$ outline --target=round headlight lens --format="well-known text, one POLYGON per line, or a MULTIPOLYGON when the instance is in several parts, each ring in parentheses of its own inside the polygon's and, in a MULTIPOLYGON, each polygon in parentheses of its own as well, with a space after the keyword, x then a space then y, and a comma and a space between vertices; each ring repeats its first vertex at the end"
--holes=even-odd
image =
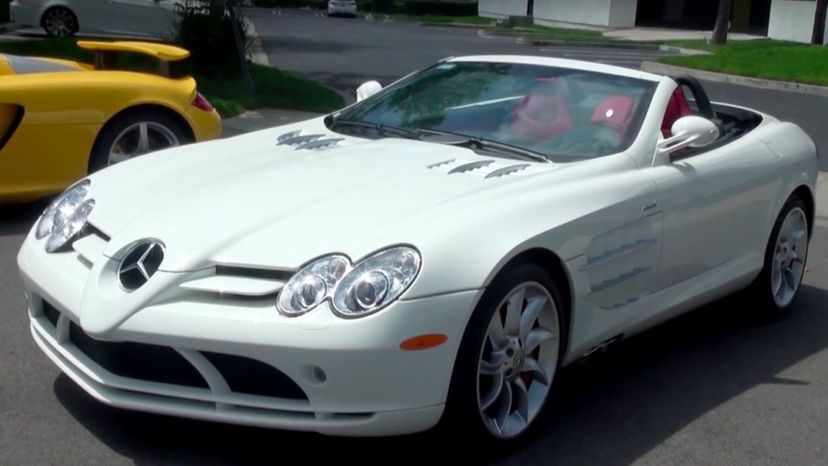
POLYGON ((380 310, 394 301, 413 283, 421 267, 421 257, 418 251, 410 247, 402 246, 388 249, 378 253, 362 261, 341 280, 333 296, 334 311, 342 317, 360 317, 371 314, 380 310))
POLYGON ((350 262, 347 257, 340 255, 334 255, 319 259, 309 264, 292 277, 279 294, 277 309, 286 316, 295 317, 309 312, 330 296, 343 276, 347 273, 350 267, 350 262))
POLYGON ((95 204, 95 200, 89 200, 84 202, 78 207, 74 211, 71 216, 62 223, 49 237, 47 241, 46 248, 47 252, 54 252, 62 248, 80 232, 86 224, 89 215, 92 211, 95 204))
POLYGON ((48 208, 44 212, 38 223, 35 234, 37 239, 42 239, 52 234, 60 228, 75 212, 83 202, 88 192, 90 184, 90 180, 85 180, 73 186, 56 198, 48 208))

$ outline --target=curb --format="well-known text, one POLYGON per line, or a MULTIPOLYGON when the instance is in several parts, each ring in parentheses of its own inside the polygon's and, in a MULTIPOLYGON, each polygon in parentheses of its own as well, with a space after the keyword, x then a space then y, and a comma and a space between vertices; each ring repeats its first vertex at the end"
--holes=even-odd
POLYGON ((665 45, 661 45, 659 48, 660 51, 671 53, 684 55, 689 56, 708 55, 712 54, 710 52, 701 50, 673 46, 665 45))
POLYGON ((815 223, 820 226, 824 227, 828 227, 828 172, 819 172, 816 188, 816 219, 815 223))
POLYGON ((245 17, 244 19, 246 28, 251 37, 250 49, 251 59, 252 63, 265 66, 270 66, 269 58, 263 47, 262 41, 253 23, 249 18, 245 17))
POLYGON ((644 61, 641 66, 641 70, 647 72, 665 75, 688 75, 700 79, 715 82, 733 84, 762 89, 779 91, 790 92, 828 97, 828 87, 789 82, 779 81, 733 75, 689 68, 648 61, 644 61))
POLYGON ((555 40, 533 39, 523 36, 518 38, 518 43, 540 46, 561 46, 574 47, 597 48, 612 48, 638 50, 646 50, 655 51, 660 50, 659 45, 651 44, 633 44, 609 42, 570 41, 564 40, 555 40))

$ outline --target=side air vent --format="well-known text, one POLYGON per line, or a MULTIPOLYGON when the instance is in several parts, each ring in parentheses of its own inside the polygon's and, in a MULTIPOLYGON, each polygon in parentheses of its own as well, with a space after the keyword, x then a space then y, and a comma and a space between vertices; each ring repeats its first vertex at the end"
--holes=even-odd
POLYGON ((524 170, 530 166, 529 164, 520 164, 518 165, 514 165, 498 169, 492 172, 485 176, 486 179, 500 177, 510 175, 524 170))
POLYGON ((464 173, 472 171, 478 169, 486 167, 494 163, 494 160, 486 160, 484 161, 480 161, 467 163, 454 168, 448 172, 449 175, 453 174, 464 173))
POLYGON ((335 145, 345 138, 326 138, 324 134, 317 134, 301 135, 301 130, 287 132, 277 138, 277 146, 287 145, 292 146, 296 146, 296 150, 309 150, 327 148, 335 145))

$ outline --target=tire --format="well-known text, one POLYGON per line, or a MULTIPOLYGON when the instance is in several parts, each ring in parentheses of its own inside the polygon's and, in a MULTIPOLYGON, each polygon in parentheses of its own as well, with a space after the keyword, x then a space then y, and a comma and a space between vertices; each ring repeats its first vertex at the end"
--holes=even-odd
POLYGON ((774 319, 782 316, 789 311, 800 288, 807 260, 810 226, 808 222, 807 206, 801 198, 793 196, 784 205, 775 223, 766 248, 763 268, 759 275, 746 291, 748 297, 753 301, 761 317, 774 319))
POLYGON ((474 312, 463 337, 455 364, 445 413, 438 429, 444 429, 456 439, 459 432, 472 434, 468 438, 492 442, 496 445, 505 445, 526 436, 539 417, 550 395, 566 343, 567 314, 562 304, 561 296, 549 273, 531 262, 510 267, 498 276, 487 289, 474 312), (496 315, 507 331, 509 325, 506 319, 511 298, 521 301, 522 317, 530 315, 529 308, 541 298, 548 300, 538 312, 536 319, 526 318, 526 322, 533 322, 528 337, 524 339, 524 332, 510 343, 497 348, 490 335, 496 315), (554 335, 533 349, 527 348, 533 338, 538 342, 544 329, 554 335), (507 391, 511 396, 508 417, 504 416, 503 407, 507 405, 507 391), (498 396, 493 398, 498 380, 505 380, 498 396), (526 369, 531 359, 538 371, 526 369), (516 291, 524 289, 524 299, 517 298, 516 291), (524 397, 520 393, 529 393, 533 397, 524 397), (497 364, 485 364, 483 360, 497 364), (517 413, 524 413, 519 419, 517 413))
POLYGON ((186 125, 177 119, 163 112, 151 110, 139 110, 123 114, 108 122, 101 131, 93 148, 89 164, 89 172, 91 173, 122 161, 151 152, 188 143, 193 141, 192 133, 186 125), (142 138, 142 134, 146 134, 147 138, 142 138))
POLYGON ((68 37, 73 35, 78 32, 79 28, 77 17, 72 11, 65 7, 58 6, 49 9, 42 15, 41 24, 47 34, 52 37, 68 37))

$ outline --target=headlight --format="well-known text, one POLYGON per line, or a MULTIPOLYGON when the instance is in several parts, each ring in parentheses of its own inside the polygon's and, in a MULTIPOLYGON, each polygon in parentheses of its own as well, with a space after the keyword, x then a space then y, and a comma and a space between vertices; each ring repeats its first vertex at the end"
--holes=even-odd
POLYGON ((340 255, 334 255, 319 259, 306 266, 295 275, 291 279, 280 292, 276 308, 283 314, 292 317, 298 316, 310 311, 332 295, 338 283, 350 268, 350 262, 347 257, 340 255))
POLYGON ((67 220, 84 200, 88 192, 90 181, 85 180, 70 188, 56 198, 44 212, 37 226, 36 235, 36 239, 41 239, 51 234, 67 220))
POLYGON ((87 200, 76 209, 72 215, 57 228, 47 240, 46 248, 47 252, 54 252, 62 248, 80 232, 86 224, 89 215, 93 209, 95 204, 95 200, 87 200))
POLYGON ((421 263, 421 257, 418 251, 410 247, 400 246, 380 252, 362 261, 342 279, 337 287, 333 297, 333 306, 336 313, 343 317, 360 317, 377 312, 394 301, 409 287, 416 277, 420 269, 421 263))

